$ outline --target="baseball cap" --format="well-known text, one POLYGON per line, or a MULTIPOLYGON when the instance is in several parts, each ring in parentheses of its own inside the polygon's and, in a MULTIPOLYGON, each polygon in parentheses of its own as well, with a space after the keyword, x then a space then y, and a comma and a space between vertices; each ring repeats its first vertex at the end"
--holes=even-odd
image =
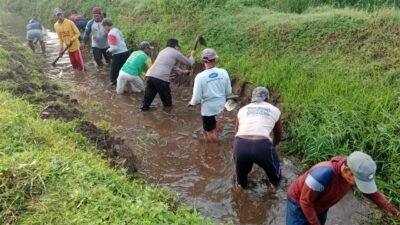
POLYGON ((168 39, 167 42, 167 46, 170 47, 174 47, 172 48, 179 47, 180 47, 179 43, 180 42, 176 39, 170 38, 172 39, 168 39))
POLYGON ((203 50, 201 55, 203 60, 207 61, 209 60, 213 60, 217 58, 218 58, 218 56, 216 52, 213 48, 207 48, 203 50))
POLYGON ((374 179, 377 167, 376 164, 370 156, 364 153, 359 151, 355 151, 348 156, 347 161, 347 165, 354 176, 357 187, 360 191, 364 193, 369 194, 377 192, 377 187, 374 179))
POLYGON ((265 101, 265 99, 269 98, 269 90, 264 87, 257 87, 253 89, 251 101, 253 103, 257 103, 265 101))
POLYGON ((60 8, 55 8, 54 11, 55 16, 59 16, 58 15, 63 13, 63 10, 60 8))
POLYGON ((147 41, 142 41, 140 44, 140 49, 143 49, 148 48, 152 49, 155 47, 151 46, 151 44, 147 41))

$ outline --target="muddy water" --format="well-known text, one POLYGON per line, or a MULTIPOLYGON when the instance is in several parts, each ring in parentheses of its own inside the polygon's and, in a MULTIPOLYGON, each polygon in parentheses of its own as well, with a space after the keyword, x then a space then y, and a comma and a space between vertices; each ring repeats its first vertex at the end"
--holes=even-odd
MULTIPOLYGON (((69 64, 69 60, 66 55, 58 62, 56 68, 47 65, 48 77, 61 85, 71 97, 77 99, 81 108, 85 112, 88 119, 94 122, 99 126, 110 129, 112 133, 125 139, 140 160, 138 167, 141 175, 147 182, 174 190, 182 197, 183 202, 198 208, 202 214, 218 222, 225 222, 232 220, 234 224, 285 224, 286 196, 287 187, 300 172, 292 161, 281 154, 283 179, 279 190, 273 194, 264 183, 266 178, 260 168, 254 166, 249 178, 251 183, 249 190, 243 191, 236 189, 233 182, 234 172, 234 165, 232 159, 232 143, 234 135, 234 124, 235 112, 225 112, 218 118, 222 126, 219 137, 221 142, 217 145, 207 143, 203 134, 199 108, 187 108, 186 105, 191 96, 191 88, 173 85, 172 89, 174 105, 171 110, 164 110, 158 96, 153 103, 154 110, 143 114, 138 110, 144 94, 129 93, 122 95, 116 95, 114 90, 109 85, 109 66, 99 71, 90 58, 90 52, 86 51, 85 56, 87 72, 83 73, 74 72, 69 64)), ((364 204, 350 194, 330 211, 327 224, 364 224, 367 219, 368 210, 364 204)), ((47 52, 45 58, 48 65, 58 55, 58 42, 54 34, 49 32, 47 39, 47 52)), ((12 32, 24 28, 24 24, 20 24, 11 27, 12 32)), ((278 151, 283 149, 284 143, 278 151)))

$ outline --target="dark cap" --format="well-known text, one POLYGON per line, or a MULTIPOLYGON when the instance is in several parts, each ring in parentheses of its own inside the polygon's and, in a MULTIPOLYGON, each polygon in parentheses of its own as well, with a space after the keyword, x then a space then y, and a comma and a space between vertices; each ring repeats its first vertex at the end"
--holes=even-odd
POLYGON ((155 47, 151 46, 150 42, 146 41, 142 41, 140 44, 140 49, 143 50, 143 49, 148 48, 152 49, 155 47))
POLYGON ((167 42, 167 47, 173 47, 171 48, 180 47, 179 42, 177 39, 170 38, 172 39, 168 39, 167 42))

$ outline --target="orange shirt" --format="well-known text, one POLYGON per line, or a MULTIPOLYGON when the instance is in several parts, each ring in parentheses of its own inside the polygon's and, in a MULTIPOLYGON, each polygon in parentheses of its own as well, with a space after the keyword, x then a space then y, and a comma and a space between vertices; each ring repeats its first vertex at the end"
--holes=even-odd
POLYGON ((58 36, 61 48, 64 48, 68 43, 73 42, 72 46, 68 49, 69 52, 73 52, 80 48, 80 43, 78 39, 80 35, 80 33, 74 22, 68 19, 64 19, 63 23, 56 22, 54 26, 54 28, 58 36))

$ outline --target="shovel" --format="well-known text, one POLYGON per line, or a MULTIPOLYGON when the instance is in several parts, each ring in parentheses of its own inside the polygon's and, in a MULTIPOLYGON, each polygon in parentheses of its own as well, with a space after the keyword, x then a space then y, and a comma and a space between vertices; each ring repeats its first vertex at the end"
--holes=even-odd
POLYGON ((72 43, 68 45, 63 49, 63 50, 61 54, 53 61, 51 65, 54 67, 55 67, 57 62, 64 54, 72 45, 72 43))
MULTIPOLYGON (((204 46, 207 47, 207 43, 205 39, 200 35, 199 34, 196 38, 196 41, 193 49, 194 51, 196 50, 199 43, 204 46)), ((190 72, 190 76, 192 76, 194 72, 194 71, 193 67, 191 67, 189 68, 190 72)))

